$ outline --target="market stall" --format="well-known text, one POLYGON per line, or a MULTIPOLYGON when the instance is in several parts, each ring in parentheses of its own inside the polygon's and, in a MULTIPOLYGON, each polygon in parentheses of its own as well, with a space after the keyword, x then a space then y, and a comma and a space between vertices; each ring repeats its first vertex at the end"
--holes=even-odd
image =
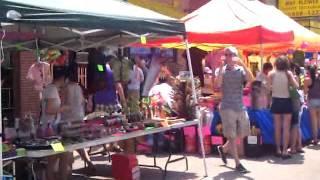
MULTIPOLYGON (((36 44, 38 49, 38 42, 44 39, 55 39, 55 43, 46 40, 41 43, 54 47, 59 47, 65 49, 80 50, 91 47, 107 44, 112 36, 120 36, 122 38, 123 34, 131 35, 138 39, 142 36, 152 37, 154 35, 184 35, 185 29, 184 24, 176 20, 148 10, 120 1, 111 1, 105 2, 95 1, 88 4, 86 1, 40 1, 4 0, 1 2, 0 19, 1 22, 7 22, 28 27, 25 30, 33 31, 36 38, 36 44), (70 39, 66 39, 63 35, 56 39, 51 33, 44 31, 38 33, 37 29, 45 26, 54 27, 73 34, 70 39), (101 34, 103 39, 97 43, 93 35, 89 41, 84 38, 87 34, 91 34, 108 30, 110 32, 101 34), (69 48, 64 45, 76 40, 80 39, 82 43, 80 48, 69 48), (75 28, 85 28, 85 31, 80 31, 75 28), (87 42, 87 46, 83 45, 87 42)), ((156 133, 170 130, 173 128, 180 128, 192 125, 198 125, 201 148, 203 151, 203 143, 201 127, 201 121, 197 120, 162 128, 156 128, 150 132, 146 131, 138 131, 131 134, 92 141, 72 146, 66 146, 66 151, 72 151, 76 148, 81 148, 104 143, 141 136, 150 133, 156 133)), ((190 54, 188 53, 189 68, 191 72, 193 98, 196 105, 197 99, 195 92, 195 85, 193 80, 193 76, 191 64, 190 54)), ((206 163, 204 153, 202 153, 205 173, 207 175, 206 163)), ((25 154, 32 158, 31 151, 25 154)), ((188 50, 188 43, 186 40, 186 47, 188 50)), ((50 155, 54 151, 47 151, 50 155)), ((61 147, 61 143, 57 145, 61 147)), ((5 35, 5 30, 2 34, 5 35)), ((49 143, 50 146, 54 143, 49 143)))
MULTIPOLYGON (((267 5, 257 0, 250 1, 244 0, 218 0, 211 1, 182 19, 186 24, 186 29, 190 46, 198 48, 207 51, 218 50, 226 46, 233 45, 245 51, 245 54, 249 54, 252 52, 259 55, 256 65, 253 69, 258 70, 264 62, 263 57, 268 53, 288 53, 297 49, 299 50, 312 51, 316 52, 319 48, 319 35, 305 28, 284 14, 279 10, 272 6, 267 5)), ((261 132, 265 143, 273 143, 273 130, 272 117, 269 110, 256 110, 250 111, 251 119, 255 119, 261 126, 261 132)), ((184 49, 181 37, 174 36, 158 40, 150 41, 146 44, 136 43, 133 45, 137 46, 175 48, 179 48, 184 49)), ((304 139, 310 139, 309 119, 305 117, 309 114, 304 110, 302 125, 304 139)), ((218 98, 219 94, 215 93, 211 98, 203 98, 207 104, 218 104, 218 98)), ((212 131, 220 131, 222 127, 214 125, 212 131)), ((269 58, 266 62, 270 62, 269 58)))

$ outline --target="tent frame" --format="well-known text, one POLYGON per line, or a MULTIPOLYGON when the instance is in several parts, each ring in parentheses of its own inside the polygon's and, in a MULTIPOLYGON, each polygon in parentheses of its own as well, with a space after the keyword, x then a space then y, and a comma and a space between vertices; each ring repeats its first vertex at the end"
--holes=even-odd
POLYGON ((184 38, 185 45, 189 71, 190 71, 191 80, 193 99, 194 102, 193 102, 196 106, 196 117, 198 120, 198 130, 200 145, 203 162, 204 170, 204 176, 206 177, 208 176, 207 169, 206 157, 204 149, 203 135, 202 126, 202 119, 200 116, 200 112, 198 104, 198 100, 196 91, 195 86, 195 84, 193 72, 191 60, 190 49, 189 44, 187 38, 184 38))

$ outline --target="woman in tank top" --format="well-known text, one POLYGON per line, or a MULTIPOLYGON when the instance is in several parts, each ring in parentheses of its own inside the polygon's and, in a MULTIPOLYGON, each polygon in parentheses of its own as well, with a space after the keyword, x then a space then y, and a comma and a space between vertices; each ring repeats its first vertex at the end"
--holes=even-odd
POLYGON ((282 157, 283 159, 287 159, 291 157, 288 153, 288 148, 289 142, 291 121, 293 109, 292 103, 290 98, 289 87, 290 86, 298 87, 298 84, 295 79, 291 71, 289 71, 289 64, 287 56, 281 56, 276 59, 275 64, 275 70, 274 70, 268 74, 269 83, 271 87, 272 96, 272 100, 271 111, 273 113, 274 121, 275 136, 276 148, 276 157, 282 157), (284 138, 281 151, 281 136, 284 138), (281 134, 281 129, 283 129, 283 134, 281 134))
POLYGON ((304 86, 305 94, 307 95, 307 99, 308 105, 310 112, 312 131, 313 137, 313 144, 316 145, 318 144, 318 130, 320 126, 320 77, 320 73, 316 66, 312 66, 309 70, 309 76, 307 76, 304 82, 304 86))

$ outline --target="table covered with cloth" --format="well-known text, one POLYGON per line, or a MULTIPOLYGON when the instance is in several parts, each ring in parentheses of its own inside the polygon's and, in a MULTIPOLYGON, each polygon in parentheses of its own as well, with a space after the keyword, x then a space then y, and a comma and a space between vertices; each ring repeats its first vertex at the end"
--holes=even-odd
MULTIPOLYGON (((254 109, 248 108, 247 110, 251 124, 255 124, 257 127, 261 129, 261 132, 262 140, 264 144, 275 144, 274 137, 273 117, 272 114, 269 109, 254 109)), ((301 127, 302 137, 303 141, 311 140, 312 136, 310 121, 310 117, 308 109, 305 105, 302 109, 301 116, 300 115, 301 121, 301 127)), ((215 126, 222 121, 218 111, 216 111, 215 110, 213 119, 211 125, 211 132, 212 136, 217 134, 215 126)))

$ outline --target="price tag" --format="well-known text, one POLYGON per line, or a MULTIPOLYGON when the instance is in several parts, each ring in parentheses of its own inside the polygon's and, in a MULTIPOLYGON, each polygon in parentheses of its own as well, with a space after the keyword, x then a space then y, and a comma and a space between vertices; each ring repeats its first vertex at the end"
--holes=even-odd
POLYGON ((142 44, 146 44, 147 42, 146 36, 140 36, 140 40, 142 44))
POLYGON ((51 145, 52 149, 56 152, 64 152, 65 150, 64 145, 63 147, 62 143, 54 143, 52 144, 51 145))
POLYGON ((247 140, 248 144, 258 144, 258 137, 256 136, 248 136, 247 140))
POLYGON ((145 128, 145 130, 151 130, 155 128, 153 127, 149 127, 145 128))
POLYGON ((97 68, 99 72, 103 72, 104 70, 103 65, 99 65, 98 63, 97 68))

